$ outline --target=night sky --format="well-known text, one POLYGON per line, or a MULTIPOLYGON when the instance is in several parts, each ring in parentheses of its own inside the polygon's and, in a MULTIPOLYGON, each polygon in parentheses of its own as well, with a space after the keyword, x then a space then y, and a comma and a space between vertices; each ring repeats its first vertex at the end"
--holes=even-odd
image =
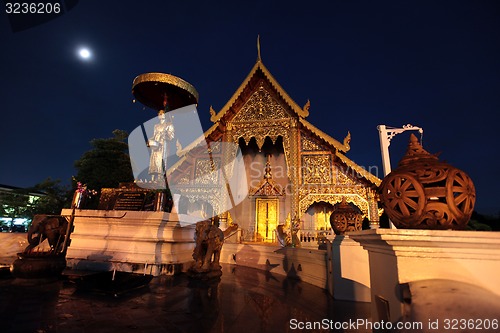
MULTIPOLYGON (((24 187, 32 186, 50 176, 68 183, 75 170, 72 164, 89 148, 91 138, 111 137, 114 129, 132 130, 157 114, 132 101, 131 89, 133 78, 142 73, 156 71, 177 75, 194 85, 200 94, 198 109, 204 130, 210 126, 208 107, 220 110, 245 78, 256 61, 256 38, 260 33, 262 61, 286 91, 301 107, 309 98, 311 102, 309 121, 341 142, 349 130, 352 136, 351 149, 347 156, 363 167, 379 166, 379 177, 383 177, 377 124, 399 127, 409 123, 424 128, 423 145, 431 153, 442 152, 440 158, 468 173, 475 183, 477 192, 476 211, 497 215, 500 211, 500 151, 498 134, 500 103, 500 1, 461 0, 447 1, 215 1, 108 1, 84 0, 60 17, 29 29, 17 31, 5 13, 4 2, 0 16, 0 93, 1 143, 0 184, 24 187), (84 45, 93 53, 87 61, 78 57, 78 49, 84 45)), ((406 150, 410 131, 394 137, 390 149, 393 169, 406 150)))

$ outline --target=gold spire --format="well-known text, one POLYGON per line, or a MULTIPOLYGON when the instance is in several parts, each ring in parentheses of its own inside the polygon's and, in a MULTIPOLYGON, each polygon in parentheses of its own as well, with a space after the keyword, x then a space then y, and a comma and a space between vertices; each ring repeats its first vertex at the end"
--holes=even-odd
POLYGON ((258 35, 257 40, 257 61, 259 61, 260 63, 261 59, 260 44, 260 35, 258 35))
POLYGON ((272 177, 271 169, 270 160, 271 155, 269 153, 267 156, 267 160, 265 168, 265 172, 264 179, 271 179, 272 177))

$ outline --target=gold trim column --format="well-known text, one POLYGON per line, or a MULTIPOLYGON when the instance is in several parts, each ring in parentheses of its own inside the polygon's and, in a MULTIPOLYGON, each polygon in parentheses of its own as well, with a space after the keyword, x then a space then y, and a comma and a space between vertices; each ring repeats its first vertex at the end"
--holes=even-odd
POLYGON ((292 217, 299 219, 301 218, 299 203, 299 186, 300 188, 299 179, 300 166, 299 155, 299 140, 300 138, 298 134, 297 122, 296 119, 291 118, 290 121, 289 135, 290 139, 290 162, 288 166, 291 169, 289 174, 291 179, 290 178, 292 192, 291 195, 291 207, 292 217))
POLYGON ((229 122, 223 135, 222 141, 220 143, 222 165, 220 170, 222 179, 221 187, 222 191, 221 200, 224 205, 229 205, 230 209, 222 209, 218 214, 226 213, 231 209, 234 208, 232 204, 233 200, 229 192, 231 189, 229 186, 229 181, 233 175, 233 171, 232 167, 234 164, 234 159, 236 155, 237 150, 232 144, 238 145, 238 140, 234 141, 232 135, 232 127, 229 122), (228 143, 230 144, 223 144, 228 143))
POLYGON ((380 227, 379 218, 377 199, 377 196, 374 190, 367 188, 367 196, 369 207, 369 217, 368 217, 370 221, 370 229, 376 229, 380 227))

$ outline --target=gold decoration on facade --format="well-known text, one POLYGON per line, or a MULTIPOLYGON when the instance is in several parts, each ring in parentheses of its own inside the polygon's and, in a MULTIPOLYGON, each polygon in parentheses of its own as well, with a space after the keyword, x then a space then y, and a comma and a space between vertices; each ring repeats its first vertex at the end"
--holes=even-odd
POLYGON ((180 185, 185 185, 190 184, 190 179, 189 175, 185 174, 181 176, 181 177, 175 182, 180 185))
MULTIPOLYGON (((287 176, 283 188, 277 183, 272 184, 272 174, 268 179, 264 178, 260 185, 250 190, 250 196, 261 196, 245 199, 241 205, 248 205, 242 211, 252 211, 253 216, 244 216, 247 221, 240 225, 244 232, 255 236, 258 230, 265 230, 262 217, 265 212, 261 206, 261 218, 256 200, 271 199, 277 200, 276 215, 282 202, 286 206, 288 215, 293 217, 293 221, 298 221, 313 203, 323 201, 334 205, 346 197, 347 201, 355 204, 372 222, 378 220, 375 186, 380 184, 380 180, 342 154, 350 149, 350 132, 341 143, 321 131, 304 119, 309 113, 310 101, 303 107, 298 106, 286 93, 259 60, 244 81, 226 104, 218 113, 210 106, 210 118, 214 123, 204 136, 181 151, 182 156, 175 165, 178 171, 169 170, 169 174, 173 172, 184 181, 178 190, 180 194, 192 200, 202 200, 212 205, 214 212, 220 214, 226 212, 230 199, 223 186, 223 176, 228 179, 232 178, 234 162, 240 138, 248 144, 253 137, 261 150, 267 137, 275 144, 281 136, 283 145, 287 176), (210 158, 201 159, 190 151, 203 144, 205 138, 209 143, 210 156, 221 164, 211 165, 210 158), (213 173, 219 166, 224 168, 221 172, 213 173), (234 144, 225 145, 221 140, 234 144)), ((297 228, 291 228, 295 234, 300 223, 296 222, 297 228)), ((267 238, 270 236, 268 223, 267 238)), ((265 239, 266 235, 260 235, 261 239, 265 239)), ((296 247, 301 244, 297 240, 296 247)))
POLYGON ((218 154, 221 153, 221 144, 222 146, 221 140, 217 140, 219 141, 211 142, 209 144, 209 152, 214 154, 218 154))
POLYGON ((293 150, 292 143, 290 136, 293 131, 290 130, 291 121, 287 120, 271 120, 267 121, 258 121, 246 123, 240 123, 237 127, 232 130, 232 142, 238 143, 239 138, 243 138, 246 143, 250 142, 251 138, 255 138, 260 150, 262 147, 266 137, 269 137, 274 144, 280 135, 283 139, 283 145, 287 167, 288 176, 291 177, 290 171, 291 151, 293 150))
POLYGON ((383 212, 383 209, 379 208, 378 205, 378 199, 377 201, 378 196, 376 192, 376 190, 370 188, 366 188, 366 195, 369 205, 369 210, 370 214, 368 217, 370 221, 370 223, 374 225, 374 226, 378 225, 380 218, 383 212))
POLYGON ((270 162, 270 155, 268 154, 266 163, 264 176, 262 180, 259 185, 249 190, 249 196, 280 196, 284 195, 284 189, 272 179, 272 174, 270 162))
POLYGON ((260 71, 273 88, 277 91, 279 95, 296 115, 302 118, 308 117, 309 113, 303 110, 286 92, 268 70, 261 61, 257 61, 245 79, 230 99, 215 117, 212 121, 215 122, 219 121, 226 113, 230 111, 232 107, 241 95, 254 76, 260 71))
POLYGON ((343 143, 341 143, 319 129, 310 123, 306 120, 299 117, 299 121, 304 127, 305 128, 313 133, 318 137, 322 138, 326 142, 334 147, 338 150, 344 152, 348 152, 350 149, 350 134, 347 135, 343 143))
POLYGON ((301 200, 310 194, 316 194, 320 195, 329 194, 341 194, 345 195, 349 194, 353 195, 357 195, 363 198, 368 199, 366 193, 366 188, 360 185, 349 187, 340 186, 332 185, 310 184, 303 184, 298 190, 299 195, 298 196, 299 200, 301 200))
POLYGON ((208 158, 199 158, 196 160, 195 183, 198 184, 218 184, 219 182, 220 159, 216 158, 212 159, 208 158))
POLYGON ((222 199, 220 186, 198 186, 179 186, 177 189, 180 195, 187 198, 191 202, 200 202, 204 201, 208 203, 212 206, 214 214, 219 214, 224 212, 223 209, 226 206, 222 199))
POLYGON ((221 155, 222 153, 223 163, 223 168, 226 178, 227 179, 231 179, 233 175, 234 167, 239 147, 235 144, 224 144, 221 142, 219 142, 220 152, 221 155))
POLYGON ((364 198, 358 195, 334 194, 308 194, 300 201, 299 206, 299 212, 301 215, 305 213, 310 206, 316 202, 326 202, 334 205, 342 201, 343 197, 347 202, 351 202, 357 206, 362 211, 364 216, 369 217, 370 215, 369 209, 369 205, 368 201, 364 198))
POLYGON ((304 151, 323 151, 327 150, 314 140, 303 135, 301 135, 301 150, 304 151))
POLYGON ((396 227, 401 228, 430 229, 465 229, 473 211, 476 196, 473 182, 464 172, 444 162, 440 162, 436 156, 430 154, 422 148, 415 135, 411 134, 407 152, 399 163, 398 167, 385 177, 380 187, 380 195, 381 201, 389 217, 396 227))
POLYGON ((353 170, 355 171, 361 176, 365 178, 374 184, 378 186, 381 184, 382 180, 377 177, 362 167, 358 165, 341 153, 337 151, 336 155, 340 160, 353 170))
POLYGON ((227 226, 229 227, 234 226, 234 222, 232 217, 229 211, 227 213, 227 226))
POLYGON ((303 183, 308 184, 332 184, 331 163, 331 158, 329 154, 324 154, 322 155, 302 155, 302 175, 303 183))
POLYGON ((258 120, 279 119, 290 117, 289 116, 281 104, 277 102, 265 88, 262 82, 261 82, 257 89, 250 97, 237 114, 232 120, 234 122, 246 122, 258 120))
POLYGON ((180 159, 173 164, 167 171, 167 177, 172 175, 181 168, 182 164, 185 163, 188 158, 189 153, 190 153, 195 149, 204 145, 207 144, 207 138, 213 134, 218 128, 218 124, 214 124, 202 135, 200 136, 186 147, 182 148, 182 150, 177 152, 180 159))
MULTIPOLYGON (((352 179, 352 175, 348 174, 347 174, 341 169, 344 169, 338 166, 339 165, 334 165, 333 169, 332 169, 335 180, 334 182, 338 185, 347 186, 353 186, 360 185, 359 181, 357 182, 356 182, 352 179)), ((352 168, 351 171, 352 173, 352 168)))
MULTIPOLYGON (((290 182, 292 193, 298 193, 298 189, 300 185, 300 171, 297 166, 301 164, 300 160, 299 149, 299 132, 297 122, 291 122, 290 145, 290 150, 292 169, 288 174, 290 179, 290 182)), ((296 223, 292 225, 301 225, 298 222, 300 220, 301 214, 297 214, 299 207, 299 195, 291 195, 291 209, 293 213, 294 218, 293 219, 296 223)), ((292 244, 295 244, 300 247, 300 241, 297 236, 298 229, 292 228, 292 244)))

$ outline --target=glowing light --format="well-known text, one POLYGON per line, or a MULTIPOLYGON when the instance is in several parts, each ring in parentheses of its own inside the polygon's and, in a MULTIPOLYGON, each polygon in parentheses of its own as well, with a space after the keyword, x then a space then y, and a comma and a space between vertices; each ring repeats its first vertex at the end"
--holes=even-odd
POLYGON ((78 53, 80 57, 81 58, 85 60, 86 60, 90 59, 92 55, 89 49, 85 48, 80 48, 82 49, 79 49, 78 53))

